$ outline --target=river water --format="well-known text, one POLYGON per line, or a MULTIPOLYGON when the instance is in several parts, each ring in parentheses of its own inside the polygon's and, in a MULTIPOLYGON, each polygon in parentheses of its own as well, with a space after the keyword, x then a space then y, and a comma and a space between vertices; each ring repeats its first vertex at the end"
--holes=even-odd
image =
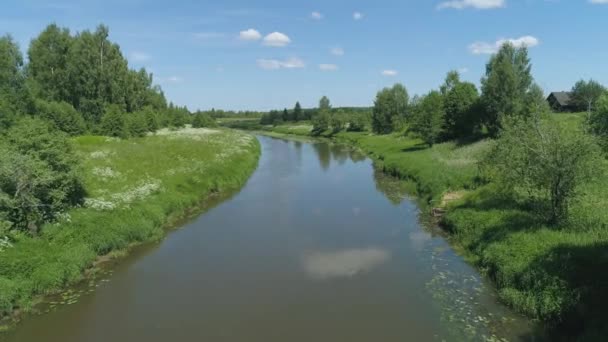
POLYGON ((170 234, 161 243, 137 249, 134 254, 99 274, 97 279, 67 293, 45 309, 47 313, 28 317, 12 332, 4 336, 7 341, 44 342, 99 341, 249 341, 253 342, 292 341, 440 341, 529 340, 533 334, 531 325, 499 304, 491 287, 452 250, 440 232, 421 224, 416 202, 407 196, 401 183, 374 170, 371 160, 344 146, 281 140, 260 136, 262 151, 259 167, 242 191, 217 200, 207 212, 170 234))

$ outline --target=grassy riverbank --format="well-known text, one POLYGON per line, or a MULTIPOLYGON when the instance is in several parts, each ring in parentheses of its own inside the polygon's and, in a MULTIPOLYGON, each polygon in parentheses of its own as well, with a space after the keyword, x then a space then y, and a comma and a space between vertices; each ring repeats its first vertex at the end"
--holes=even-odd
POLYGON ((33 238, 14 232, 11 245, 0 245, 0 316, 30 309, 36 297, 56 292, 83 279, 83 271, 91 267, 98 257, 127 248, 135 244, 162 239, 167 227, 214 193, 236 189, 244 184, 256 166, 260 152, 259 144, 254 137, 240 132, 227 130, 189 129, 176 131, 162 130, 152 136, 124 140, 95 136, 74 137, 74 144, 84 164, 82 172, 87 196, 84 206, 64 214, 60 221, 43 227, 41 236, 33 238))
MULTIPOLYGON (((389 135, 375 135, 368 132, 342 132, 335 135, 323 134, 336 140, 357 146, 369 154, 384 171, 415 183, 417 194, 432 207, 446 206, 446 212, 442 223, 455 245, 471 263, 475 265, 494 282, 502 301, 529 317, 547 322, 550 326, 559 325, 562 329, 582 339, 592 340, 607 333, 601 325, 606 314, 608 277, 603 270, 608 266, 608 213, 605 209, 608 205, 608 180, 597 179, 585 188, 579 201, 573 204, 570 221, 559 227, 550 227, 543 224, 526 205, 501 196, 494 183, 484 184, 479 181, 478 161, 491 146, 491 141, 485 140, 463 145, 451 142, 436 145, 430 148, 419 140, 399 134, 389 135)), ((581 115, 560 114, 552 118, 570 127, 580 123, 581 115)), ((311 135, 283 125, 277 128, 263 127, 277 134, 311 135)))

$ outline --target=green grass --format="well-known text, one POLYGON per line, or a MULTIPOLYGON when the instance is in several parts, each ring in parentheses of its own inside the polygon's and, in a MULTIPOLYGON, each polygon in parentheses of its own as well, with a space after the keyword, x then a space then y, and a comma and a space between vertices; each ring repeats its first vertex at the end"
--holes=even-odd
POLYGON ((85 207, 71 210, 58 222, 44 226, 41 236, 33 238, 22 235, 14 235, 13 246, 0 252, 0 315, 8 315, 17 309, 28 311, 36 297, 57 292, 83 279, 83 271, 91 267, 98 257, 125 249, 135 244, 162 239, 165 229, 213 193, 235 189, 243 185, 256 166, 260 151, 258 142, 253 136, 230 130, 185 129, 174 132, 165 130, 149 137, 126 140, 120 140, 94 136, 79 137, 74 139, 74 144, 83 161, 83 175, 87 192, 85 207))
MULTIPOLYGON (((465 145, 450 142, 436 145, 430 148, 420 141, 400 134, 380 136, 368 133, 342 132, 332 136, 336 140, 349 143, 362 149, 386 172, 415 183, 417 195, 429 206, 438 206, 443 196, 449 192, 466 190, 464 198, 450 203, 443 224, 453 243, 471 263, 475 265, 493 281, 503 302, 529 317, 543 321, 558 334, 569 333, 569 339, 593 340, 608 333, 603 323, 608 313, 608 243, 608 179, 600 178, 585 186, 579 199, 572 205, 570 222, 560 227, 548 227, 524 204, 502 196, 495 184, 481 184, 478 179, 478 162, 492 142, 487 140, 465 145)), ((550 118, 576 130, 584 121, 585 113, 572 114, 555 114, 550 118)), ((283 127, 272 131, 286 132, 287 128, 283 127)))

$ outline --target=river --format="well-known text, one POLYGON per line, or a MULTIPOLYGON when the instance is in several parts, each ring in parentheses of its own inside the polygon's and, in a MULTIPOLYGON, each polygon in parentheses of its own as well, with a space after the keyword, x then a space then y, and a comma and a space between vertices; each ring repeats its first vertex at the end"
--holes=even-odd
POLYGON ((157 244, 141 247, 92 281, 69 292, 47 307, 44 314, 27 317, 14 331, 3 337, 9 342, 204 341, 246 341, 250 342, 295 341, 394 341, 529 340, 533 334, 532 325, 499 304, 491 286, 453 250, 438 229, 421 224, 419 208, 399 182, 376 171, 369 159, 345 146, 282 140, 259 136, 262 152, 259 167, 241 191, 216 199, 207 212, 188 222, 157 244))

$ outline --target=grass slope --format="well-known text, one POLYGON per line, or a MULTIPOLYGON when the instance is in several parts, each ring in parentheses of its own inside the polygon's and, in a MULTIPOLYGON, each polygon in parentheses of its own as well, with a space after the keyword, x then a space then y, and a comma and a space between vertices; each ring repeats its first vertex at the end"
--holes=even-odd
POLYGON ((234 130, 184 129, 179 131, 162 130, 153 136, 128 140, 120 140, 96 136, 75 137, 74 144, 84 163, 83 173, 88 194, 84 207, 72 210, 64 215, 59 222, 45 226, 40 237, 32 238, 22 235, 15 236, 17 242, 0 249, 0 316, 10 314, 14 309, 28 310, 36 296, 53 293, 82 279, 84 270, 92 266, 96 259, 111 252, 125 249, 134 244, 161 239, 167 226, 215 192, 235 189, 242 186, 256 167, 260 151, 258 141, 252 136, 234 130))
MULTIPOLYGON (((494 184, 481 185, 478 181, 478 162, 490 145, 491 141, 482 141, 462 146, 451 142, 428 147, 419 140, 397 135, 380 136, 367 133, 342 132, 332 136, 337 140, 357 146, 369 154, 384 171, 414 183, 417 194, 431 206, 438 206, 445 194, 457 191, 466 194, 463 198, 449 204, 442 224, 451 235, 451 239, 463 252, 466 258, 492 279, 497 288, 502 301, 529 317, 547 322, 550 326, 559 326, 558 333, 571 333, 565 339, 597 340, 608 333, 602 322, 607 315, 608 295, 608 228, 608 179, 598 179, 584 189, 582 197, 573 206, 569 223, 561 227, 548 227, 538 220, 525 205, 501 196, 494 184)), ((579 125, 582 121, 581 114, 555 114, 554 119, 567 126, 579 125)), ((307 135, 283 125, 268 129, 281 134, 307 135)))

